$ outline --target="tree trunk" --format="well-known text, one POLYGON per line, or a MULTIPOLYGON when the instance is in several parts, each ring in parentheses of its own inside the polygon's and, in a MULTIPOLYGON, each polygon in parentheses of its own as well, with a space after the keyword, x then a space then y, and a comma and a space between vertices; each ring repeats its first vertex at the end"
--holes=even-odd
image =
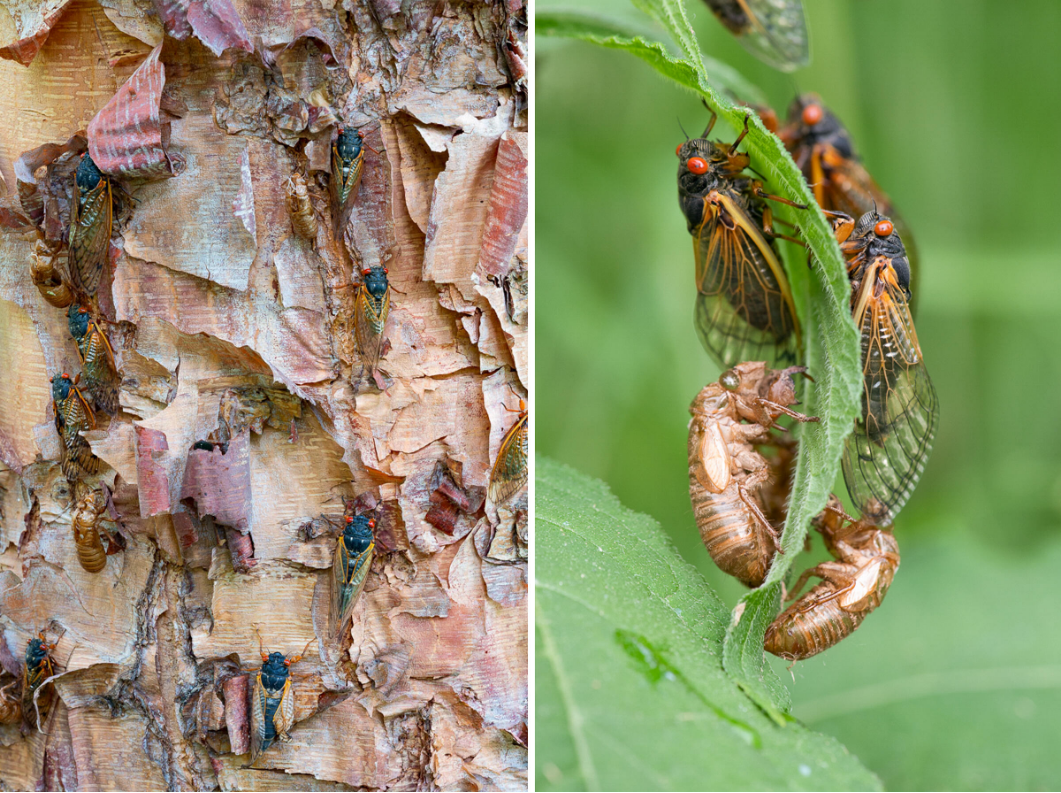
POLYGON ((479 4, 431 0, 259 3, 252 0, 113 0, 40 3, 8 0, 0 16, 0 159, 2 190, 0 257, 0 688, 22 678, 27 644, 40 633, 51 643, 56 675, 39 691, 40 723, 0 725, 0 781, 4 789, 525 789, 527 785, 526 493, 500 506, 486 499, 493 461, 527 394, 527 216, 526 13, 521 0, 479 4), (33 250, 60 249, 57 270, 64 269, 75 170, 85 148, 116 186, 114 230, 95 306, 120 368, 120 410, 83 432, 103 470, 68 482, 61 469, 50 379, 83 368, 63 309, 49 304, 30 276, 33 250), (248 765, 251 700, 261 662, 257 629, 268 652, 306 656, 290 666, 295 721, 289 736, 248 765), (351 622, 338 641, 329 627, 333 560, 344 512, 375 518, 375 556, 351 622), (125 545, 95 574, 80 565, 72 531, 76 497, 96 486, 108 497, 103 521, 125 545), (364 270, 387 267, 391 305, 378 360, 354 334, 364 270), (330 195, 332 144, 339 126, 359 129, 366 145, 360 190, 344 210, 330 195), (287 181, 303 174, 318 227, 312 241, 295 234, 287 206, 287 181))

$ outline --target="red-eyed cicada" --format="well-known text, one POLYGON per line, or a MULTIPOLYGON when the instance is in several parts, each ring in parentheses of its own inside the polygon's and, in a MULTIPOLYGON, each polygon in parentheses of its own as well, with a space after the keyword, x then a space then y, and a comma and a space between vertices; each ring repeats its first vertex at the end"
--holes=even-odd
POLYGON ((72 203, 69 239, 68 267, 73 286, 88 297, 96 295, 107 257, 112 230, 113 214, 112 186, 110 180, 97 167, 87 151, 83 156, 75 174, 75 195, 72 203))
POLYGON ((344 533, 338 538, 332 570, 332 605, 334 632, 337 641, 341 641, 343 630, 364 587, 373 560, 375 545, 374 531, 377 521, 364 515, 346 515, 344 533))
POLYGON ((94 413, 78 387, 76 381, 72 381, 68 373, 54 375, 51 381, 52 385, 54 420, 61 442, 61 467, 64 475, 71 483, 80 480, 83 475, 97 473, 101 467, 101 461, 93 455, 90 445, 80 432, 95 427, 94 413))
POLYGON ((911 269, 912 290, 915 296, 918 272, 916 251, 911 234, 886 193, 877 185, 863 165, 848 131, 835 115, 826 108, 816 94, 806 94, 796 98, 789 107, 787 122, 778 134, 802 172, 822 210, 842 213, 858 218, 873 210, 890 218, 903 240, 911 269))
POLYGON ((357 288, 354 323, 355 333, 363 363, 369 371, 376 367, 382 354, 385 327, 390 307, 391 294, 387 275, 389 269, 379 266, 362 269, 363 280, 357 288))
POLYGON ((103 330, 87 308, 75 303, 68 308, 68 324, 70 332, 74 339, 83 365, 81 378, 86 391, 93 399, 96 408, 112 415, 118 411, 119 405, 118 392, 120 381, 113 350, 103 330))
POLYGON ((99 573, 105 568, 107 556, 114 554, 121 550, 121 544, 100 524, 107 509, 106 500, 101 490, 94 489, 85 492, 78 501, 72 521, 72 528, 79 561, 84 570, 91 573, 99 573), (107 540, 106 550, 103 541, 104 536, 107 540))
POLYGON ((340 128, 337 137, 332 146, 332 164, 331 185, 338 210, 341 214, 356 197, 363 173, 365 147, 359 130, 354 128, 340 128))
POLYGON ((46 717, 49 702, 43 697, 37 697, 40 707, 34 704, 34 695, 47 679, 55 674, 55 664, 48 652, 55 648, 55 644, 47 644, 43 632, 38 637, 30 640, 26 650, 22 690, 22 710, 25 721, 32 726, 39 726, 40 720, 36 716, 46 717))
POLYGON ((890 219, 872 211, 855 220, 840 215, 833 224, 847 262, 852 289, 852 315, 861 336, 863 384, 861 415, 843 450, 842 468, 850 497, 866 519, 878 525, 891 524, 914 490, 929 455, 939 416, 938 400, 922 356, 908 303, 910 296, 910 269, 903 244, 890 219))
POLYGON ((695 322, 703 346, 722 368, 729 368, 744 360, 765 360, 770 363, 795 363, 800 355, 801 342, 800 329, 787 276, 773 241, 776 237, 790 238, 773 232, 772 212, 766 200, 792 203, 764 192, 761 182, 743 174, 749 163, 748 155, 736 150, 747 131, 747 117, 743 131, 732 145, 707 140, 715 120, 714 116, 702 136, 678 146, 679 167, 678 178, 679 201, 694 243, 697 291, 695 322))
POLYGON ((516 421, 503 438, 491 472, 488 489, 488 497, 495 506, 505 503, 518 492, 527 483, 528 477, 527 465, 529 428, 527 407, 525 401, 520 399, 520 411, 516 421))
POLYGON ((808 65, 810 58, 809 42, 802 0, 704 0, 707 6, 730 32, 734 34, 745 48, 756 57, 769 65, 786 72, 808 65))
POLYGON ((815 422, 819 420, 790 410, 788 405, 797 404, 793 374, 806 372, 801 366, 779 371, 768 369, 763 362, 746 362, 724 372, 718 382, 707 385, 692 402, 688 447, 690 495, 694 513, 705 546, 719 568, 751 587, 762 585, 779 544, 778 532, 764 513, 761 487, 784 474, 756 449, 756 445, 771 445, 777 443, 772 431, 778 418, 783 414, 802 422, 815 422))
POLYGON ((832 495, 826 508, 813 522, 820 532, 830 553, 837 561, 822 563, 802 574, 792 591, 792 597, 796 596, 811 576, 823 579, 776 618, 766 631, 764 645, 768 652, 789 660, 802 660, 828 649, 856 630, 868 614, 880 605, 900 564, 899 549, 890 528, 880 528, 867 521, 857 521, 845 514, 838 500, 832 495))
POLYGON ((251 765, 277 740, 284 742, 291 740, 288 734, 294 723, 295 704, 289 673, 289 667, 303 658, 312 640, 307 645, 299 655, 287 658, 277 651, 267 655, 262 647, 259 634, 260 654, 263 663, 257 674, 251 704, 251 765))

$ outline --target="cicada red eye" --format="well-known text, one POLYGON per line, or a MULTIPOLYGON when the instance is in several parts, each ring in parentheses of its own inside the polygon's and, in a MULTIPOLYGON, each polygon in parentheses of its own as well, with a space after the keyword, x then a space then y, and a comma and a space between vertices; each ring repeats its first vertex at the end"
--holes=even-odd
POLYGON ((347 516, 345 520, 346 523, 349 524, 353 522, 353 517, 351 516, 347 516))
POLYGON ((821 106, 816 104, 810 104, 805 107, 802 112, 802 120, 805 125, 809 126, 813 126, 819 123, 823 117, 823 111, 821 106))
POLYGON ((389 269, 387 268, 383 268, 383 272, 386 274, 390 273, 389 272, 389 269))
POLYGON ((62 375, 62 379, 70 379, 70 375, 68 373, 64 372, 62 375))
POLYGON ((376 522, 374 519, 370 519, 369 522, 369 527, 373 529, 376 527, 376 522))
POLYGON ((364 268, 362 271, 362 275, 365 276, 369 275, 371 271, 370 268, 364 268))
POLYGON ((701 175, 707 172, 709 167, 707 162, 703 158, 697 157, 692 157, 687 162, 688 170, 695 174, 701 175))
POLYGON ((893 233, 894 227, 892 223, 888 220, 882 220, 876 224, 874 231, 876 235, 883 238, 889 236, 893 233))
POLYGON ((681 149, 684 144, 679 144, 676 148, 675 152, 677 156, 680 156, 681 149))

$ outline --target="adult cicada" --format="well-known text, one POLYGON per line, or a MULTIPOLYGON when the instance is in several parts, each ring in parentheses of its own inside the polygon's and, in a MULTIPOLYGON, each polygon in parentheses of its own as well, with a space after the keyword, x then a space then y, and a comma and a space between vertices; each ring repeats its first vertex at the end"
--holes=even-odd
POLYGON ((765 192, 760 182, 744 174, 750 162, 747 154, 736 151, 747 132, 747 116, 743 130, 732 145, 707 140, 716 118, 714 114, 703 135, 678 146, 679 161, 678 184, 679 201, 694 243, 697 291, 695 322, 703 346, 722 368, 729 368, 744 360, 765 360, 769 363, 795 363, 801 351, 800 329, 789 283, 774 243, 775 238, 793 239, 773 232, 772 212, 766 201, 771 200, 806 208, 765 192))
POLYGON ((379 266, 362 269, 363 280, 357 288, 354 323, 357 342, 363 363, 370 371, 377 365, 382 353, 385 327, 390 307, 390 289, 387 275, 389 269, 379 266))
POLYGON ((707 6, 730 32, 734 34, 745 48, 757 58, 779 70, 787 72, 807 65, 810 60, 809 42, 802 0, 704 0, 707 6))
POLYGON ((36 714, 46 716, 49 702, 42 697, 38 697, 40 704, 39 709, 34 702, 34 695, 47 679, 55 674, 55 664, 48 652, 55 648, 55 644, 47 644, 43 632, 38 637, 30 640, 26 650, 22 690, 22 710, 24 718, 31 726, 39 726, 39 719, 35 718, 36 714))
POLYGON ((374 532, 376 521, 363 515, 346 515, 345 528, 337 543, 332 570, 332 607, 334 623, 334 634, 337 640, 341 640, 343 630, 364 587, 373 560, 375 544, 374 532))
POLYGON ((87 151, 77 168, 75 176, 75 195, 72 203, 69 239, 68 267, 73 286, 87 296, 92 297, 97 291, 107 257, 112 230, 113 216, 112 182, 98 168, 87 151))
POLYGON ((95 427, 94 413, 77 385, 77 381, 72 381, 68 373, 54 375, 51 382, 52 386, 54 419, 61 442, 61 467, 64 474, 70 482, 77 482, 83 475, 97 473, 101 467, 101 461, 93 455, 90 445, 80 432, 95 427))
POLYGON ((91 573, 99 573, 105 568, 107 556, 117 553, 121 550, 121 544, 101 524, 107 508, 106 500, 101 490, 97 488, 84 493, 78 501, 72 521, 72 528, 79 561, 84 570, 91 573), (107 541, 105 550, 103 540, 104 536, 107 541))
POLYGON ((356 196, 362 177, 364 165, 364 146, 362 136, 357 128, 339 128, 338 135, 332 146, 332 164, 331 185, 338 210, 340 214, 356 196))
MULTIPOLYGON (((802 422, 815 422, 819 420, 793 411, 788 406, 797 403, 793 375, 806 372, 802 366, 779 371, 768 369, 763 362, 746 362, 724 372, 717 382, 706 386, 692 402, 688 449, 690 495, 694 513, 705 547, 719 568, 751 587, 760 586, 765 578, 774 554, 780 547, 778 532, 764 513, 761 486, 786 475, 756 449, 756 445, 771 445, 777 443, 772 431, 778 418, 783 414, 802 422)), ((787 446, 789 442, 785 438, 780 445, 787 446)))
POLYGON ((926 369, 909 308, 910 270, 903 243, 889 218, 869 211, 856 222, 851 217, 839 216, 833 224, 847 262, 852 289, 852 313, 861 337, 863 384, 861 415, 851 436, 847 439, 842 458, 842 467, 850 498, 866 519, 878 525, 891 523, 908 500, 921 475, 930 452, 939 414, 938 398, 926 369))
POLYGON ((299 655, 288 658, 278 652, 264 653, 259 633, 260 655, 263 663, 257 674, 251 704, 251 765, 277 740, 284 742, 290 740, 288 733, 294 723, 294 696, 291 690, 289 667, 303 658, 312 640, 307 645, 299 655))
POLYGON ((81 378, 86 390, 92 397, 96 408, 113 415, 119 408, 118 392, 120 381, 113 350, 104 332, 89 310, 83 306, 75 303, 68 308, 68 324, 70 332, 74 339, 83 365, 81 378))
POLYGON ((916 250, 908 228, 896 211, 890 199, 872 178, 862 163, 848 131, 836 116, 824 106, 816 94, 805 94, 794 99, 789 108, 787 122, 778 134, 803 174, 822 210, 843 213, 858 219, 870 211, 877 211, 891 219, 904 242, 912 271, 911 284, 916 287, 918 272, 916 250))
POLYGON ((490 501, 496 506, 506 502, 524 486, 528 479, 527 461, 529 428, 527 407, 525 401, 520 398, 520 410, 516 421, 503 438, 490 476, 488 494, 490 501))
POLYGON ((792 598, 796 596, 811 576, 823 579, 776 618, 766 631, 764 645, 768 652, 789 660, 801 660, 812 656, 834 645, 857 629, 867 615, 880 605, 900 564, 899 549, 890 527, 880 528, 865 520, 856 520, 845 513, 835 496, 831 496, 825 510, 815 518, 813 525, 822 534, 827 549, 836 560, 820 564, 802 574, 792 591, 792 598))

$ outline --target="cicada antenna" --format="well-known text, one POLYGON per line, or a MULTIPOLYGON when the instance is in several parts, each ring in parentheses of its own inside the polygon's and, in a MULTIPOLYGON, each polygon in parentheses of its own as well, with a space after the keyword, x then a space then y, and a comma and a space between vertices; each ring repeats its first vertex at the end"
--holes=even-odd
POLYGON ((690 141, 690 138, 688 134, 685 130, 679 118, 678 117, 677 121, 678 125, 686 139, 686 141, 690 141))
POLYGON ((263 663, 267 661, 269 656, 264 652, 263 641, 257 624, 254 625, 256 635, 258 636, 259 644, 259 653, 263 663))

